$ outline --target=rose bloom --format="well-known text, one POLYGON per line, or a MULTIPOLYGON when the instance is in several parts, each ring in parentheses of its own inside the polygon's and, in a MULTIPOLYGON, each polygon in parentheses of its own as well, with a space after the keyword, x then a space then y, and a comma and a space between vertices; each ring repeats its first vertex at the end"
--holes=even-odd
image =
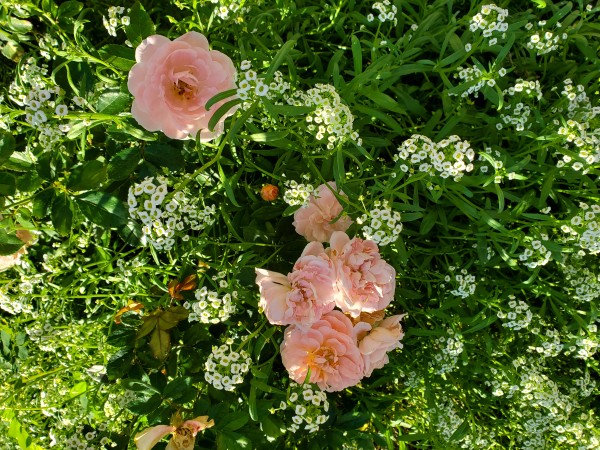
POLYGON ((257 276, 256 280, 261 294, 259 305, 264 311, 270 323, 278 325, 287 325, 294 324, 304 328, 309 327, 324 314, 332 310, 335 306, 335 297, 337 293, 335 269, 332 262, 327 256, 321 243, 311 242, 306 247, 301 256, 295 264, 292 272, 286 276, 279 273, 262 269, 256 269, 257 276))
POLYGON ((365 377, 371 377, 373 370, 381 368, 390 361, 389 360, 387 353, 402 346, 401 340, 405 334, 399 322, 405 315, 394 315, 373 324, 366 322, 359 322, 355 327, 354 331, 358 340, 358 346, 363 358, 365 367, 364 374, 365 377))
MULTIPOLYGON (((335 222, 331 223, 344 209, 331 190, 337 191, 336 182, 328 182, 331 189, 325 184, 320 185, 316 190, 316 194, 309 197, 308 203, 295 212, 293 224, 298 234, 302 235, 309 241, 327 242, 334 231, 346 231, 353 222, 347 215, 343 215, 335 222)), ((341 191, 338 195, 344 195, 341 191)))
POLYGON ((330 392, 339 391, 357 384, 363 376, 364 370, 364 362, 353 333, 353 326, 349 318, 337 310, 333 310, 314 323, 307 331, 292 324, 285 330, 284 339, 281 345, 281 353, 282 361, 288 372, 291 379, 300 384, 304 382, 310 369, 310 383, 316 383, 320 389, 330 392))
POLYGON ((385 309, 393 299, 396 285, 395 278, 395 269, 381 258, 377 245, 374 241, 357 238, 350 239, 346 233, 339 231, 332 233, 330 247, 326 251, 335 264, 337 273, 337 284, 340 294, 336 298, 336 304, 344 312, 355 318, 363 312, 373 312, 385 309))
POLYGON ((136 434, 134 440, 138 450, 150 450, 161 440, 169 434, 173 434, 165 450, 193 450, 197 433, 207 428, 214 426, 214 420, 208 420, 208 416, 200 416, 191 420, 187 420, 178 426, 172 425, 159 425, 148 428, 141 432, 136 434))
POLYGON ((128 87, 134 98, 131 111, 133 116, 141 126, 150 131, 163 131, 169 138, 178 139, 194 138, 200 130, 200 140, 206 142, 222 134, 224 127, 223 122, 226 117, 232 115, 236 109, 230 110, 216 126, 212 132, 207 129, 209 121, 213 114, 227 99, 212 106, 209 113, 205 108, 207 101, 216 94, 236 87, 234 80, 236 71, 231 59, 219 51, 210 50, 206 37, 199 33, 191 31, 172 41, 162 35, 152 35, 145 39, 135 50, 136 63, 129 72, 128 87))

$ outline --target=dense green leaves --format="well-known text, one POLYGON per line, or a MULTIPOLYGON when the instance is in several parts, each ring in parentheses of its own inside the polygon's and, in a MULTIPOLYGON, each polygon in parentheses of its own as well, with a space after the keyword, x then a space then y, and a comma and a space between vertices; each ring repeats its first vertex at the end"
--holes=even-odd
POLYGON ((125 224, 129 217, 127 209, 119 198, 107 193, 92 191, 77 196, 73 199, 85 217, 91 221, 101 226, 109 228, 115 228, 125 224))

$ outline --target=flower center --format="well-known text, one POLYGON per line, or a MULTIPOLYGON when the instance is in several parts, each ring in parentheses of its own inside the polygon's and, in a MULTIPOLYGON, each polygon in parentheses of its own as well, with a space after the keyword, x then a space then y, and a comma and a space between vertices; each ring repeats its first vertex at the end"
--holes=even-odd
POLYGON ((174 85, 174 89, 178 96, 185 98, 187 101, 195 97, 196 90, 194 87, 182 80, 178 80, 174 85))
POLYGON ((311 363, 316 364, 322 370, 326 372, 334 370, 338 364, 338 358, 337 353, 334 349, 327 347, 321 347, 315 352, 310 355, 310 359, 311 363))
POLYGON ((194 75, 188 71, 181 71, 173 74, 172 82, 173 82, 172 88, 175 94, 182 99, 189 101, 195 99, 197 94, 198 88, 198 81, 194 75))

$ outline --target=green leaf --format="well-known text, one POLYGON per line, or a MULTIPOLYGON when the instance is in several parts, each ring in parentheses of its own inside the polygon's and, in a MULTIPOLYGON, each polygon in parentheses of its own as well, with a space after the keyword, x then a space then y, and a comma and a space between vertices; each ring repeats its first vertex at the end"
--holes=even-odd
POLYGON ((19 62, 21 58, 25 53, 23 47, 17 42, 13 40, 8 40, 1 48, 1 53, 7 58, 14 62, 19 62))
POLYGON ((281 131, 272 131, 257 133, 255 133, 249 136, 249 139, 255 142, 266 143, 280 140, 285 138, 289 133, 286 129, 281 131))
POLYGON ((73 17, 79 13, 83 8, 83 4, 78 1, 70 0, 60 4, 58 8, 57 16, 60 18, 68 18, 73 17))
POLYGON ((129 11, 130 23, 125 29, 126 34, 128 39, 133 46, 136 47, 147 37, 155 33, 155 27, 150 17, 143 7, 140 2, 136 2, 129 11))
POLYGON ((351 35, 351 47, 353 59, 354 70, 355 76, 362 72, 362 50, 360 41, 355 35, 351 35))
POLYGON ((135 59, 135 49, 121 45, 109 44, 102 47, 99 51, 100 56, 105 62, 114 66, 115 67, 124 71, 129 71, 136 62, 135 59))
POLYGON ((239 98, 227 102, 220 106, 215 112, 210 119, 208 125, 208 130, 213 131, 218 122, 233 108, 243 102, 239 98))
POLYGON ((0 256, 4 256, 11 255, 17 252, 24 244, 16 235, 16 233, 10 233, 2 227, 0 227, 0 256))
POLYGON ((37 172, 32 170, 16 177, 16 186, 19 191, 24 192, 32 192, 37 190, 41 186, 42 182, 41 178, 38 176, 37 172))
POLYGON ((143 233, 141 228, 139 224, 135 221, 129 220, 126 224, 121 227, 117 229, 119 235, 124 241, 130 245, 134 246, 138 246, 142 245, 142 241, 143 233))
POLYGON ((299 35, 295 35, 293 38, 284 43, 275 56, 273 60, 269 66, 269 69, 265 77, 265 83, 268 84, 272 81, 275 72, 283 62, 288 54, 293 48, 296 45, 299 35))
POLYGON ((55 192, 52 188, 48 190, 42 191, 36 194, 33 201, 33 206, 32 210, 33 216, 39 219, 45 218, 48 213, 53 202, 55 192))
POLYGON ((130 147, 119 152, 112 157, 107 167, 107 175, 110 180, 119 181, 128 178, 131 173, 135 170, 141 158, 141 155, 139 149, 135 147, 130 147))
POLYGON ((248 438, 238 433, 230 431, 224 431, 217 434, 217 450, 247 450, 252 448, 251 444, 248 438))
POLYGON ((110 89, 98 96, 97 109, 99 113, 106 114, 115 115, 131 107, 131 98, 129 94, 119 89, 110 89))
POLYGON ((237 93, 237 89, 230 89, 217 94, 209 99, 205 106, 205 110, 209 111, 212 106, 221 101, 228 98, 236 95, 237 93))
POLYGON ((140 414, 145 415, 150 413, 156 410, 162 403, 162 399, 161 395, 157 393, 149 397, 143 395, 139 397, 135 400, 126 405, 128 409, 135 414, 140 414))
POLYGON ((179 149, 167 144, 162 144, 156 143, 148 146, 143 150, 143 158, 158 167, 165 167, 171 170, 175 171, 183 169, 185 165, 185 161, 182 155, 181 149, 179 149))
POLYGON ((163 395, 172 400, 181 404, 189 402, 195 399, 198 390, 192 385, 192 377, 177 377, 168 383, 164 390, 163 395))
POLYGON ((8 160, 15 150, 16 146, 16 142, 13 136, 8 132, 4 131, 0 131, 0 167, 8 160))
POLYGON ((51 213, 51 217, 52 223, 57 232, 62 235, 68 235, 71 231, 73 223, 74 213, 74 206, 71 200, 67 194, 63 192, 61 192, 56 195, 52 204, 51 213))
POLYGON ((106 178, 106 174, 107 170, 105 164, 98 160, 93 160, 91 161, 87 161, 74 167, 69 176, 66 185, 68 189, 75 191, 80 191, 93 189, 98 187, 106 178))
POLYGON ((229 177, 226 176, 220 164, 218 164, 218 169, 220 180, 226 192, 226 194, 229 199, 234 205, 238 207, 240 206, 237 201, 235 197, 231 183, 229 177))
POLYGON ((0 195, 11 196, 15 194, 16 190, 16 179, 12 174, 4 172, 0 172, 0 195))
POLYGON ((123 348, 116 353, 111 356, 108 362, 106 368, 107 372, 107 376, 109 380, 115 380, 124 376, 130 369, 134 358, 134 354, 132 348, 123 348))
POLYGON ((84 216, 96 224, 108 228, 116 228, 124 224, 128 221, 129 217, 128 211, 120 199, 110 194, 102 192, 93 191, 87 192, 76 197, 74 199, 84 216))

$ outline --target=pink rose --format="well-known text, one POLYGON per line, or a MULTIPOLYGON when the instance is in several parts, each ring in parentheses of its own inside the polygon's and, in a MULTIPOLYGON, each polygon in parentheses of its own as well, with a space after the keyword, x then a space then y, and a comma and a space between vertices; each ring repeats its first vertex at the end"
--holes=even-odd
POLYGON ((159 425, 148 428, 136 434, 134 441, 138 450, 150 450, 161 440, 169 434, 173 434, 165 450, 192 450, 195 444, 195 438, 198 432, 202 431, 215 425, 213 420, 208 420, 208 416, 200 416, 191 420, 187 420, 178 426, 172 425, 159 425))
POLYGON ((257 276, 256 280, 261 294, 259 305, 264 311, 270 323, 280 325, 294 324, 304 328, 309 327, 324 314, 332 310, 335 306, 335 296, 337 292, 335 271, 332 263, 325 253, 321 243, 313 242, 307 245, 302 255, 295 264, 292 272, 286 276, 282 274, 262 269, 256 269, 257 276))
POLYGON ((399 322, 405 315, 395 315, 387 318, 380 322, 373 325, 365 322, 359 322, 355 327, 355 333, 357 336, 359 349, 362 355, 365 366, 364 376, 369 378, 374 370, 381 368, 390 361, 389 360, 387 353, 397 348, 402 348, 401 340, 405 334, 399 322))
POLYGON ((363 312, 372 312, 385 309, 393 299, 396 285, 394 268, 381 258, 376 243, 372 241, 359 238, 350 239, 346 233, 337 230, 331 237, 331 246, 327 249, 327 253, 334 262, 337 273, 337 284, 341 294, 336 297, 336 304, 344 312, 355 318, 363 312))
POLYGON ((339 311, 334 310, 324 315, 307 330, 292 325, 285 330, 284 339, 281 345, 281 353, 282 361, 288 372, 291 379, 302 385, 310 369, 310 382, 315 383, 323 390, 331 392, 338 391, 355 385, 363 378, 364 368, 364 362, 353 333, 353 326, 349 318, 339 311))
POLYGON ((145 39, 136 49, 136 63, 129 72, 128 87, 134 98, 131 111, 133 116, 141 126, 150 131, 163 131, 169 138, 178 139, 194 138, 199 130, 201 141, 206 142, 220 135, 224 130, 223 120, 234 113, 234 109, 230 110, 216 126, 213 132, 208 131, 208 123, 213 114, 226 100, 213 105, 209 113, 205 108, 207 101, 216 94, 236 87, 234 80, 236 70, 230 58, 219 51, 210 50, 206 37, 199 33, 191 31, 172 41, 162 35, 152 35, 145 39))
MULTIPOLYGON (((308 203, 295 212, 293 225, 298 233, 303 236, 309 241, 327 242, 334 231, 346 231, 353 222, 347 215, 343 215, 335 222, 331 223, 344 209, 331 190, 337 190, 336 182, 329 182, 330 189, 326 184, 320 185, 317 189, 316 195, 310 195, 308 203)), ((337 194, 344 196, 343 192, 337 194)))

